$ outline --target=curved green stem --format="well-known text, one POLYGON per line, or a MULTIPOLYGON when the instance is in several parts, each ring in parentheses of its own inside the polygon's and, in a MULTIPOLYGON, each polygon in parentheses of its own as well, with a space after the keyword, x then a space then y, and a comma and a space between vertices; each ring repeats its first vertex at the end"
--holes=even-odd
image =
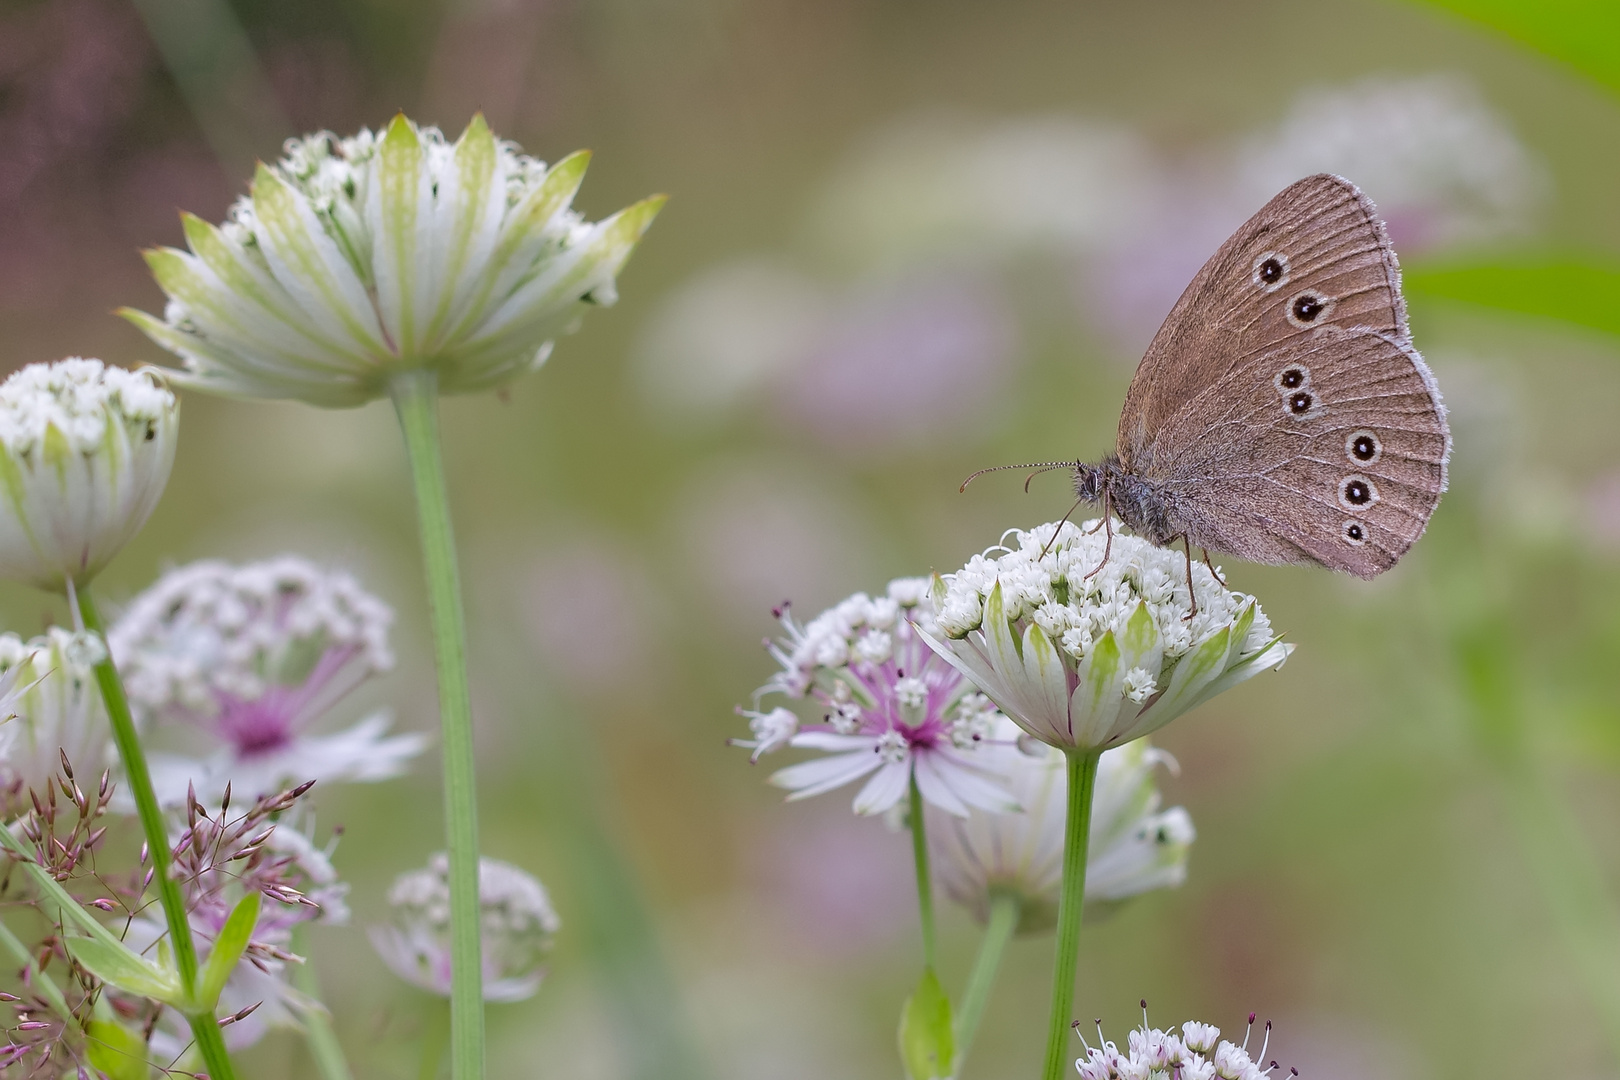
POLYGON ((1018 894, 996 891, 991 894, 989 916, 979 951, 957 1011, 955 1037, 957 1052, 954 1075, 959 1075, 969 1053, 999 970, 1006 947, 1017 928, 1021 916, 1022 902, 1018 894))
POLYGON ((1057 1080, 1065 1074, 1064 1061, 1073 1057, 1069 1045, 1089 837, 1091 809, 1100 750, 1067 750, 1067 806, 1062 885, 1059 902, 1057 941, 1048 1041, 1043 1072, 1044 1080, 1057 1080))
POLYGON ((437 378, 432 370, 405 371, 393 379, 391 391, 406 445, 415 490, 439 685, 445 811, 451 900, 451 950, 452 978, 450 1051, 453 1080, 482 1080, 484 1073, 484 1027, 478 881, 479 858, 474 753, 469 685, 467 676, 465 621, 437 418, 437 378))
MULTIPOLYGON (((96 665, 95 672, 126 778, 143 829, 178 974, 187 999, 194 994, 198 964, 197 953, 179 886, 170 873, 171 856, 164 817, 153 787, 145 756, 119 675, 109 655, 96 665)), ((212 1011, 189 1017, 192 1030, 212 1080, 235 1080, 235 1073, 212 1011)), ((87 583, 71 594, 84 627, 106 640, 105 629, 87 583)))
POLYGON ((914 860, 918 894, 925 967, 932 970, 935 966, 935 925, 928 855, 922 801, 914 774, 909 784, 909 825, 912 835, 914 860))

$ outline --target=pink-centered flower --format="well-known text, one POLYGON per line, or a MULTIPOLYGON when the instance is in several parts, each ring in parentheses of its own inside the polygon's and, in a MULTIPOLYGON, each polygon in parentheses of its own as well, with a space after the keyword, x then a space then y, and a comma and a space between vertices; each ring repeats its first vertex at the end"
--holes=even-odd
POLYGON ((883 596, 854 595, 801 626, 784 607, 778 614, 788 635, 767 647, 782 668, 756 693, 756 709, 740 711, 750 720, 753 738, 733 743, 754 750, 754 759, 783 747, 821 751, 826 756, 778 770, 769 781, 789 791, 789 800, 807 798, 866 778, 853 806, 857 814, 881 814, 901 803, 914 779, 922 799, 954 815, 965 816, 971 807, 1001 811, 1017 810, 1018 802, 1004 787, 989 759, 976 752, 994 730, 1000 714, 965 678, 931 651, 918 632, 919 627, 938 633, 926 578, 892 580, 883 596), (788 707, 761 710, 757 703, 770 693, 813 703, 821 711, 821 721, 806 724, 788 707))
POLYGON ((291 556, 239 566, 208 560, 172 570, 138 598, 107 636, 138 719, 147 724, 171 724, 206 731, 220 746, 207 760, 153 754, 153 771, 160 798, 171 805, 183 801, 189 785, 206 801, 217 798, 229 782, 239 797, 263 795, 304 780, 380 780, 399 774, 426 742, 419 734, 388 736, 389 715, 378 712, 333 735, 310 732, 339 702, 367 679, 392 667, 393 658, 387 641, 392 612, 347 575, 291 556))

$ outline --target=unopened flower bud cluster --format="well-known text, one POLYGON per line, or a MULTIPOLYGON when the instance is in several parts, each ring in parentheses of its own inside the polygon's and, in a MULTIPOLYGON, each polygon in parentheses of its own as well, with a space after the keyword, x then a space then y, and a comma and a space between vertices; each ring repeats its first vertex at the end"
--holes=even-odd
POLYGON ((1280 1067, 1276 1061, 1262 1067, 1271 1024, 1266 1024, 1266 1042, 1260 1049, 1257 1060, 1251 1058, 1246 1046, 1221 1039, 1218 1027, 1191 1020, 1183 1025, 1180 1034, 1146 1026, 1130 1032, 1125 1051, 1111 1041, 1100 1041, 1100 1046, 1086 1046, 1087 1054, 1075 1063, 1081 1080, 1261 1080, 1277 1074, 1280 1067))
POLYGON ((146 441, 149 428, 162 419, 175 403, 173 394, 155 383, 151 376, 105 365, 101 361, 74 357, 52 364, 32 363, 13 374, 0 389, 0 442, 10 454, 25 454, 43 447, 52 428, 59 432, 72 452, 85 455, 102 447, 109 424, 123 427, 135 441, 146 441))

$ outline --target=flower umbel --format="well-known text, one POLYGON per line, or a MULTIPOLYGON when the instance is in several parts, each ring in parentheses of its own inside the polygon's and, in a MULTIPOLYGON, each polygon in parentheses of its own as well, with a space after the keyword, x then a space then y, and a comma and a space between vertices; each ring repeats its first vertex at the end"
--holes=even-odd
POLYGON ((25 642, 13 633, 0 634, 0 718, 12 717, 0 726, 0 779, 6 801, 25 797, 25 789, 43 794, 53 783, 64 758, 88 773, 97 773, 109 762, 110 732, 102 699, 92 669, 106 654, 102 641, 93 635, 53 627, 45 634, 25 642))
POLYGON ((1074 1063, 1082 1080, 1262 1080, 1273 1075, 1298 1076, 1298 1070, 1291 1068, 1284 1074, 1276 1060, 1263 1064, 1269 1044, 1271 1021, 1265 1022, 1263 1042, 1252 1058, 1248 1048, 1256 1016, 1251 1014, 1242 1045, 1219 1039, 1219 1028, 1193 1020, 1182 1025, 1181 1033, 1148 1027, 1144 1006, 1144 1021, 1142 1027, 1129 1033, 1126 1048, 1122 1051, 1115 1043, 1105 1040, 1098 1031, 1098 1045, 1092 1046, 1081 1036, 1087 1054, 1074 1063))
MULTIPOLYGON (((507 1003, 524 999, 536 993, 544 974, 541 963, 561 925, 544 887, 535 877, 510 864, 486 857, 478 865, 485 1000, 507 1003)), ((451 991, 449 865, 444 852, 432 855, 427 868, 401 874, 389 892, 392 922, 370 929, 371 941, 382 959, 400 978, 432 993, 448 997, 451 991)))
POLYGON ((1189 600, 1185 557, 1129 535, 1113 535, 1111 557, 1101 568, 1107 540, 1096 521, 1009 532, 1004 541, 933 586, 939 634, 929 636, 931 646, 973 682, 1029 735, 1061 749, 1095 749, 1116 746, 1147 734, 1224 690, 1284 661, 1293 647, 1276 640, 1255 598, 1228 590, 1201 564, 1192 567, 1197 612, 1189 600))
MULTIPOLYGON (((1018 728, 1001 717, 994 741, 981 752, 994 760, 1024 812, 1007 813, 972 812, 966 819, 952 819, 930 829, 938 877, 948 896, 986 922, 994 894, 1004 893, 1018 897, 1020 933, 1050 930, 1056 922, 1061 880, 1067 782, 1063 754, 1036 742, 1026 748, 1017 745, 1018 728)), ((1177 886, 1185 880, 1187 859, 1196 834, 1190 817, 1182 807, 1159 811, 1160 798, 1153 776, 1156 765, 1170 761, 1168 755, 1142 740, 1103 753, 1099 762, 1090 827, 1085 894, 1087 914, 1151 890, 1177 886)))
POLYGON ((206 560, 172 570, 139 596, 109 632, 109 644, 136 714, 147 723, 180 723, 205 730, 224 745, 207 761, 153 755, 161 801, 178 805, 192 784, 203 799, 216 799, 228 782, 248 797, 274 792, 284 784, 315 780, 381 780, 399 774, 426 742, 420 734, 388 736, 389 716, 379 712, 332 736, 307 731, 365 679, 393 667, 387 636, 393 612, 343 572, 325 569, 301 558, 286 556, 240 566, 206 560))
POLYGON ((771 783, 790 790, 789 799, 809 798, 874 773, 854 800, 858 814, 882 814, 905 798, 914 775, 923 800, 961 817, 974 808, 1008 810, 1018 807, 978 748, 994 728, 998 714, 986 698, 926 646, 918 630, 935 624, 925 578, 893 580, 884 596, 853 595, 801 627, 784 608, 779 614, 788 636, 767 647, 782 667, 756 694, 756 699, 774 693, 813 700, 823 709, 823 722, 800 727, 796 714, 786 708, 746 711, 755 738, 734 743, 754 750, 754 758, 783 746, 828 752, 828 757, 787 767, 771 775, 771 783))
POLYGON ((405 369, 433 369, 444 392, 458 393, 493 388, 543 363, 556 336, 572 331, 588 305, 614 303, 616 275, 665 200, 651 197, 595 224, 569 208, 589 160, 582 151, 548 167, 495 137, 479 114, 453 144, 436 128, 420 127, 400 114, 383 130, 342 138, 323 132, 288 141, 282 161, 259 167, 249 191, 221 227, 184 216, 189 252, 164 247, 147 252, 148 265, 170 300, 163 318, 127 309, 124 315, 185 363, 181 384, 236 396, 297 399, 328 407, 354 406, 387 394, 390 377, 405 369))
POLYGON ((88 582, 144 524, 164 490, 173 463, 179 415, 178 401, 150 369, 133 373, 92 359, 70 358, 55 363, 27 365, 0 384, 0 471, 4 476, 0 506, 0 576, 56 591, 88 582))

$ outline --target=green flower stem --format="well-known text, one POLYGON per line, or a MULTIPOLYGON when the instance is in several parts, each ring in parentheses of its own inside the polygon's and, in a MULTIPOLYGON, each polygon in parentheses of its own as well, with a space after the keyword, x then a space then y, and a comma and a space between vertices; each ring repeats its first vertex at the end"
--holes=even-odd
POLYGON ((1069 1045, 1087 860, 1092 803, 1100 750, 1067 750, 1067 803, 1062 885, 1060 894, 1055 965, 1048 1041, 1043 1072, 1044 1080, 1057 1080, 1065 1074, 1065 1062, 1073 1058, 1069 1045))
POLYGON ((438 675, 451 912, 451 955, 452 975, 450 1052, 453 1080, 482 1080, 484 1073, 484 1029, 478 876, 479 857, 473 736, 466 659, 465 623, 437 418, 437 376, 432 370, 420 369, 397 374, 390 388, 403 433, 415 489, 438 675))
MULTIPOLYGON (((305 1040, 322 1080, 353 1080, 341 1044, 333 1029, 329 1015, 322 1008, 312 1008, 300 1014, 305 1040)), ((296 989, 315 1001, 321 1000, 318 980, 311 957, 307 924, 299 924, 293 928, 292 951, 306 958, 303 963, 294 966, 292 980, 296 989)))
POLYGON ((5 923, 0 920, 0 944, 27 973, 27 983, 38 992, 58 1015, 72 1027, 80 1027, 78 1016, 73 1013, 61 991, 51 976, 41 970, 34 955, 5 923))
MULTIPOLYGON (((96 665, 95 672, 126 778, 145 836, 177 972, 188 999, 195 992, 198 963, 197 954, 179 885, 170 874, 171 858, 165 821, 154 791, 145 756, 119 675, 109 655, 96 665)), ((235 1080, 235 1073, 212 1011, 187 1017, 211 1080, 235 1080)), ((73 594, 84 627, 106 640, 105 629, 91 595, 88 583, 73 594)))
POLYGON ((955 1037, 957 1052, 954 1075, 959 1075, 965 1063, 1002 962, 1006 947, 1016 930, 1021 917, 1022 901, 1017 894, 998 890, 991 893, 988 923, 972 970, 957 1013, 955 1037))
POLYGON ((922 801, 914 773, 910 780, 909 795, 909 825, 912 837, 925 965, 929 969, 935 968, 935 925, 930 873, 922 801))

